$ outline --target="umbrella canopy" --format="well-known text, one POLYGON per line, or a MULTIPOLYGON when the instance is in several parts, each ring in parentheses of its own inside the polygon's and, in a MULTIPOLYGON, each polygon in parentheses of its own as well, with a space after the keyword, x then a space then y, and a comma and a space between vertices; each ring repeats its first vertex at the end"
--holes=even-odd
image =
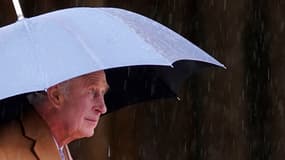
POLYGON ((194 61, 179 61, 173 64, 174 67, 158 66, 137 66, 118 68, 114 69, 106 70, 107 80, 111 88, 107 93, 105 97, 106 102, 108 109, 108 113, 116 110, 120 108, 128 105, 146 101, 155 99, 168 98, 176 98, 180 101, 179 95, 179 91, 182 85, 193 73, 198 72, 207 67, 211 66, 210 64, 194 61))
MULTIPOLYGON (((96 71, 128 66, 140 66, 144 65, 155 66, 169 66, 168 70, 174 67, 173 63, 179 61, 184 60, 223 67, 225 66, 219 62, 202 50, 178 34, 164 26, 148 18, 126 10, 114 8, 89 8, 82 7, 61 10, 30 18, 25 18, 20 20, 13 24, 0 28, 0 71, 1 75, 0 82, 0 100, 12 96, 35 91, 44 90, 57 83, 85 74, 96 71)), ((186 65, 187 72, 189 72, 194 69, 186 65)), ((188 74, 183 71, 181 75, 188 74)), ((163 75, 168 75, 173 71, 163 75)))

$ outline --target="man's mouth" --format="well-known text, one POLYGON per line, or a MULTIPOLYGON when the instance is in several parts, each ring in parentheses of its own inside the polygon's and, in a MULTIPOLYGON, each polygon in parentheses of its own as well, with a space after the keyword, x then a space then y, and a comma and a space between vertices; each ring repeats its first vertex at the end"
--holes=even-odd
POLYGON ((84 119, 86 120, 94 123, 97 122, 97 119, 87 118, 84 119))

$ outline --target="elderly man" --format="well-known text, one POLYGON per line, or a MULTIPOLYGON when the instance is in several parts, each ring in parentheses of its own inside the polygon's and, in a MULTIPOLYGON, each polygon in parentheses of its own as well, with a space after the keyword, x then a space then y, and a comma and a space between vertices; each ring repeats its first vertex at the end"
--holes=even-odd
POLYGON ((104 100, 104 95, 108 88, 104 71, 98 71, 63 82, 48 88, 46 92, 30 94, 28 98, 34 109, 24 113, 18 121, 15 120, 0 126, 0 160, 31 160, 35 159, 46 160, 68 160, 72 159, 67 146, 70 142, 80 138, 92 136, 99 120, 100 116, 106 112, 106 108, 104 100))

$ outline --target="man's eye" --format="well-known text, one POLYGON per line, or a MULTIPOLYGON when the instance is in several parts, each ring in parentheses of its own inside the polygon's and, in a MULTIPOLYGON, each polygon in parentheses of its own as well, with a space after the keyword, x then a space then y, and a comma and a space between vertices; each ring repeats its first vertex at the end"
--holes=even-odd
POLYGON ((92 95, 96 94, 96 90, 94 89, 90 89, 89 88, 88 93, 92 95))
POLYGON ((100 92, 98 90, 94 89, 90 89, 89 92, 90 95, 94 97, 98 97, 100 94, 100 92))
POLYGON ((95 89, 91 88, 88 90, 88 94, 92 95, 93 97, 97 97, 101 95, 104 96, 106 94, 106 90, 102 90, 102 91, 98 89, 95 89))

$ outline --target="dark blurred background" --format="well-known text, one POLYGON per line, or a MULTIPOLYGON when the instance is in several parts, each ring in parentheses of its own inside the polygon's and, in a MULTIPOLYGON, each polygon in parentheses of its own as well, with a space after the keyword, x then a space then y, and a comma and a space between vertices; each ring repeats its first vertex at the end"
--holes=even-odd
MULTIPOLYGON (((285 156, 285 87, 284 83, 285 77, 285 49, 284 45, 285 39, 285 1, 278 0, 139 0, 33 0, 20 0, 25 17, 29 17, 55 10, 78 6, 103 6, 124 8, 144 15, 158 21, 179 33, 219 60, 227 66, 227 70, 217 69, 211 69, 192 76, 181 88, 180 96, 181 100, 171 99, 157 100, 134 105, 104 116, 95 134, 92 138, 80 140, 72 144, 71 148, 74 158, 80 160, 106 159, 117 160, 217 160, 223 159, 240 160, 283 160, 285 156)), ((0 0, 0 25, 3 26, 15 22, 16 17, 11 0, 0 0)))

